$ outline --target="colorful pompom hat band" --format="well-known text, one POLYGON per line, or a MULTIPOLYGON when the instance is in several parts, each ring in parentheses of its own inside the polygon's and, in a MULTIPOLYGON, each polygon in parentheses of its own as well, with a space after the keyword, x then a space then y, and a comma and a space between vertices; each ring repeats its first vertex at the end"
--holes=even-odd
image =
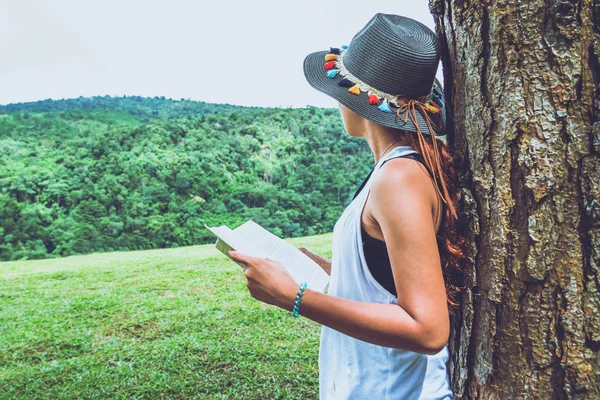
POLYGON ((440 84, 435 78, 439 62, 440 54, 437 36, 429 28, 417 21, 403 16, 383 14, 376 14, 354 37, 349 45, 309 54, 304 61, 304 74, 311 86, 337 100, 346 107, 365 118, 381 125, 426 134, 445 135, 446 115, 443 90, 440 84))

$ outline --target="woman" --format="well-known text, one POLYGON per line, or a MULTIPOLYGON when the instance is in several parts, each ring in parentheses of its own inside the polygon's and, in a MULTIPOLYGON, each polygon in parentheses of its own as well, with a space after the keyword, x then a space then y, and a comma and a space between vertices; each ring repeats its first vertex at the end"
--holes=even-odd
POLYGON ((232 251, 229 257, 244 264, 250 294, 257 299, 303 315, 323 325, 319 358, 321 399, 441 399, 452 398, 446 367, 449 330, 449 305, 454 304, 463 256, 453 225, 456 220, 455 197, 450 154, 444 144, 436 136, 444 135, 445 111, 441 86, 434 80, 439 61, 438 39, 431 30, 418 22, 401 16, 378 14, 352 39, 350 45, 310 54, 304 61, 305 76, 312 86, 339 101, 341 115, 348 135, 365 138, 374 154, 375 166, 334 227, 332 260, 327 260, 303 249, 331 275, 328 294, 313 291, 293 281, 281 265, 272 260, 256 258, 232 251))

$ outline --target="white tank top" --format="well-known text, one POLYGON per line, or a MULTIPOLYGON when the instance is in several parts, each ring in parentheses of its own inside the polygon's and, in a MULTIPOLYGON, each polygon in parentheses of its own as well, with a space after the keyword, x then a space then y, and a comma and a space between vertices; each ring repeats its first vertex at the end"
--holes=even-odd
MULTIPOLYGON (((446 365, 448 357, 448 349, 447 345, 437 354, 429 355, 379 346, 355 339, 323 325, 321 335, 319 359, 320 400, 368 399, 372 400, 453 399, 453 394, 450 388, 446 365)), ((332 262, 328 294, 339 297, 365 302, 389 304, 398 304, 396 297, 380 285, 371 274, 364 257, 361 233, 361 214, 374 177, 385 160, 417 152, 409 146, 398 146, 387 154, 377 163, 373 172, 361 191, 347 207, 335 225, 333 233, 332 262)))

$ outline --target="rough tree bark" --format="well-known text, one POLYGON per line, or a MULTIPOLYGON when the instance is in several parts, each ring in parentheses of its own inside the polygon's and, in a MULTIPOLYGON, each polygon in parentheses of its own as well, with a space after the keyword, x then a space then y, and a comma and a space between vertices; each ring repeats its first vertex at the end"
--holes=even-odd
POLYGON ((452 384, 458 398, 479 399, 600 399, 600 125, 599 121, 600 87, 600 0, 500 0, 494 1, 430 0, 430 7, 445 48, 443 61, 447 98, 453 119, 449 140, 457 155, 460 173, 462 220, 469 233, 469 252, 475 267, 460 313, 453 321, 451 370, 452 384))

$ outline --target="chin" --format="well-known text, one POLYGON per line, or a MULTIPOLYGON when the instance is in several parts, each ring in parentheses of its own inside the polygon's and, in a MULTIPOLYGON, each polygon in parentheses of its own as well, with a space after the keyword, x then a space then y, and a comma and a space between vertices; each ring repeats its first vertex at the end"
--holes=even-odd
POLYGON ((347 129, 345 129, 348 135, 352 137, 358 138, 363 137, 363 135, 357 132, 353 132, 346 127, 345 128, 347 129))
POLYGON ((346 131, 349 136, 354 137, 363 137, 362 130, 365 120, 359 115, 355 113, 343 105, 344 104, 339 103, 339 108, 342 120, 346 131))

